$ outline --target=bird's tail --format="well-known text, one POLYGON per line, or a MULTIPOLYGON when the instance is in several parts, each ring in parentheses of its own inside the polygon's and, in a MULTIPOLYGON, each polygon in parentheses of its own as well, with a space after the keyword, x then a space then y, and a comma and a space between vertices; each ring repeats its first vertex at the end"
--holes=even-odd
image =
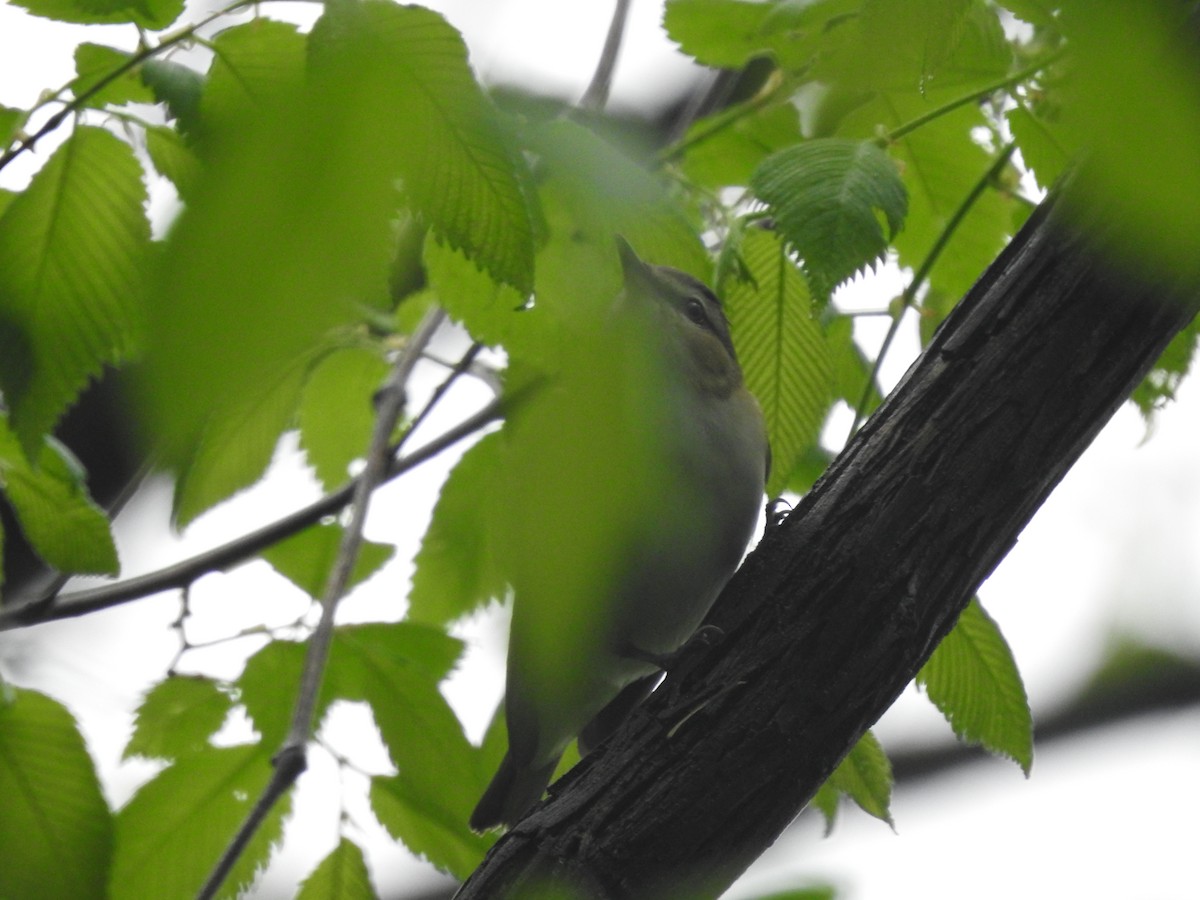
POLYGON ((541 796, 549 783, 557 764, 557 758, 544 766, 534 768, 513 762, 511 753, 506 753, 499 768, 470 817, 469 824, 474 831, 483 832, 501 825, 513 826, 541 796))

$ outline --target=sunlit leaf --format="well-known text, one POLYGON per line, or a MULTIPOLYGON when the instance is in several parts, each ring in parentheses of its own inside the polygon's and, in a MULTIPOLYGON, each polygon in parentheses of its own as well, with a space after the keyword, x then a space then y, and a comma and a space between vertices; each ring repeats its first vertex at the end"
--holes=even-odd
POLYGON ((0 382, 13 426, 30 456, 80 389, 108 363, 124 362, 140 343, 142 273, 150 232, 143 207, 146 200, 141 168, 129 146, 101 128, 79 126, 34 177, 28 188, 11 201, 0 220, 0 382))
POLYGON ((815 802, 825 815, 827 834, 834 824, 839 796, 845 795, 855 802, 864 812, 893 826, 889 807, 893 782, 890 762, 877 738, 869 731, 862 736, 823 786, 815 802))
POLYGON ((1175 399, 1177 391, 1190 371, 1195 356, 1200 329, 1197 320, 1193 319, 1189 325, 1176 335, 1164 350, 1152 369, 1134 391, 1131 399, 1147 421, 1152 420, 1154 414, 1175 399))
POLYGON ((335 349, 315 365, 304 386, 298 411, 301 445, 308 461, 325 487, 331 490, 341 486, 349 477, 348 467, 354 460, 365 458, 376 418, 373 397, 387 376, 388 366, 379 347, 362 345, 335 349))
POLYGON ((14 4, 28 10, 35 15, 60 21, 84 24, 133 23, 150 30, 160 30, 170 25, 183 11, 184 0, 14 0, 14 4))
MULTIPOLYGON (((219 748, 211 747, 185 756, 144 785, 117 814, 116 845, 108 896, 114 900, 141 900, 148 897, 187 897, 195 895, 271 777, 273 747, 259 744, 219 748)), ((290 794, 278 800, 231 871, 218 897, 230 899, 246 889, 264 866, 281 839, 283 822, 291 807, 290 794)))
POLYGON ((336 848, 327 855, 304 881, 295 900, 373 900, 378 896, 372 884, 362 849, 355 842, 343 837, 336 848))
POLYGON ((527 178, 523 162, 509 144, 497 113, 471 74, 462 37, 438 13, 415 6, 401 6, 377 0, 330 5, 311 35, 314 71, 360 70, 370 88, 370 104, 362 108, 359 128, 378 130, 384 137, 404 179, 404 191, 440 236, 484 267, 495 279, 527 293, 532 286, 533 240, 532 220, 524 183, 527 178))
POLYGON ((424 244, 423 261, 428 278, 439 302, 452 318, 463 325, 474 339, 491 346, 502 346, 518 352, 529 347, 533 330, 540 317, 530 316, 523 308, 526 299, 514 287, 499 284, 460 252, 430 236, 424 244))
POLYGON ((0 846, 7 863, 0 867, 0 896, 17 900, 35 900, 42 897, 105 898, 113 847, 113 822, 91 759, 73 717, 63 706, 41 693, 4 685, 0 689, 0 795, 3 799, 3 813, 0 817, 0 846))
POLYGON ((1062 130, 1044 119, 1036 116, 1024 106, 1017 106, 1007 112, 1008 122, 1025 163, 1034 174, 1040 187, 1048 190, 1069 163, 1072 149, 1065 142, 1070 139, 1062 134, 1062 130))
POLYGON ((798 142, 801 136, 798 110, 789 101, 766 107, 753 115, 741 118, 732 124, 701 139, 712 125, 709 120, 701 119, 693 125, 683 140, 687 147, 681 167, 688 178, 699 184, 715 188, 731 185, 747 185, 754 170, 769 154, 798 142))
POLYGON ((173 183, 181 198, 186 201, 193 191, 200 176, 200 162, 194 151, 188 145, 177 130, 165 126, 150 126, 145 129, 146 150, 155 169, 163 176, 173 183))
POLYGON ((973 599, 963 612, 954 628, 942 641, 918 674, 917 683, 925 688, 931 700, 945 716, 961 740, 981 744, 991 751, 1012 758, 1028 774, 1032 761, 1032 719, 1024 687, 1011 652, 999 629, 977 600, 973 599))
POLYGON ((471 807, 447 802, 444 792, 445 785, 401 775, 372 778, 370 794, 371 808, 380 822, 395 837, 401 840, 407 848, 460 880, 467 878, 481 862, 487 850, 496 841, 496 836, 474 834, 465 823, 471 807))
MULTIPOLYGON (((70 87, 76 97, 81 97, 117 70, 130 59, 131 54, 114 48, 92 43, 81 43, 75 49, 76 78, 70 87)), ((134 71, 130 70, 112 80, 89 98, 86 105, 97 108, 134 102, 145 103, 153 102, 153 94, 134 71)))
POLYGON ((0 105, 0 148, 6 148, 15 138, 19 129, 23 126, 28 116, 27 111, 0 105))
POLYGON ((315 349, 273 372, 264 368, 255 383, 218 405, 186 453, 186 464, 176 482, 174 515, 178 524, 185 525, 218 502, 255 482, 266 471, 281 435, 293 422, 300 397, 301 388, 311 362, 320 352, 315 349))
POLYGON ((750 228, 738 248, 746 269, 741 277, 730 277, 722 285, 727 315, 747 385, 763 408, 772 452, 772 467, 767 488, 768 496, 775 497, 782 491, 800 458, 818 441, 820 430, 833 399, 833 361, 804 279, 786 253, 778 235, 762 229, 750 228))
POLYGON ((156 759, 175 759, 208 746, 208 741, 224 722, 232 705, 228 692, 220 689, 213 680, 203 676, 174 674, 158 683, 146 693, 137 711, 133 732, 124 750, 123 759, 137 756, 156 759))
POLYGON ((1063 123, 1087 153, 1090 186, 1101 203, 1104 219, 1120 236, 1111 244, 1132 259, 1154 259, 1193 278, 1196 272, 1195 234, 1200 233, 1200 171, 1194 150, 1200 143, 1200 71, 1196 64, 1195 24, 1187 5, 1166 3, 1107 3, 1099 5, 1074 1, 1062 4, 1061 26, 1070 48, 1071 80, 1063 87, 1063 123))
POLYGON ((47 438, 36 457, 29 461, 8 424, 8 416, 0 412, 0 486, 16 514, 23 533, 41 558, 59 571, 98 574, 116 574, 120 567, 108 517, 94 502, 87 491, 86 473, 68 449, 56 440, 47 438))
MULTIPOLYGON (((339 524, 316 524, 266 549, 261 556, 275 569, 311 596, 321 598, 333 564, 339 554, 344 530, 339 524)), ((347 591, 368 578, 386 564, 395 552, 394 545, 363 540, 347 583, 347 591)))
POLYGON ((814 3, 763 3, 734 0, 671 0, 666 5, 663 25, 670 38, 678 43, 683 51, 705 65, 733 69, 739 68, 755 57, 769 56, 785 68, 798 69, 804 66, 818 50, 825 30, 859 5, 851 0, 824 0, 814 3))
POLYGON ((816 73, 820 80, 856 90, 884 90, 917 96, 949 88, 959 95, 974 87, 983 87, 1001 80, 1008 73, 1013 55, 995 7, 983 0, 863 0, 851 22, 822 41, 826 51, 816 73))
POLYGON ((305 72, 306 40, 295 25, 266 18, 257 18, 220 32, 213 41, 214 56, 200 96, 199 113, 203 134, 209 136, 226 129, 237 129, 247 115, 288 100, 302 84, 305 72))
POLYGON ((505 585, 496 568, 488 542, 487 517, 483 508, 489 491, 493 490, 499 477, 501 439, 495 434, 486 436, 467 451, 451 472, 442 488, 433 516, 414 561, 414 571, 409 600, 409 617, 415 621, 445 624, 472 612, 490 599, 502 596, 505 585))

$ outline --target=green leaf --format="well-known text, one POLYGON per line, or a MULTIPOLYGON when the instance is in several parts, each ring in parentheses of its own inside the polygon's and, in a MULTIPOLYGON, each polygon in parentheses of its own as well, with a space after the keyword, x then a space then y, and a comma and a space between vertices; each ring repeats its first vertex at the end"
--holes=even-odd
MULTIPOLYGON (((104 79, 124 65, 132 58, 132 54, 107 46, 90 43, 81 43, 75 50, 76 79, 71 83, 71 91, 78 99, 104 79)), ((107 105, 117 106, 131 102, 146 103, 153 102, 154 96, 135 71, 130 70, 111 81, 88 99, 84 105, 93 108, 102 108, 107 105)))
POLYGON ((350 476, 348 468, 352 462, 365 457, 375 422, 375 410, 372 400, 387 376, 388 367, 379 347, 362 345, 335 349, 314 366, 304 387, 298 411, 301 445, 305 452, 307 460, 326 489, 332 490, 344 484, 350 476))
POLYGON ((362 850, 355 842, 343 837, 336 848, 328 854, 302 884, 295 900, 373 900, 378 896, 372 884, 362 850))
POLYGON ((525 347, 530 343, 531 319, 524 307, 526 299, 512 286, 499 284, 461 253, 430 235, 424 243, 423 260, 428 279, 440 303, 451 317, 466 328, 473 338, 490 346, 525 347))
POLYGON ((921 92, 951 86, 962 89, 969 85, 989 83, 1006 75, 1013 57, 995 8, 980 0, 864 0, 859 21, 863 39, 860 50, 871 63, 868 77, 875 86, 906 85, 921 92))
MULTIPOLYGON (((295 703, 306 651, 306 644, 299 641, 276 639, 267 644, 249 658, 236 683, 239 697, 254 727, 260 736, 259 743, 266 747, 278 747, 287 733, 295 703)), ((313 717, 314 729, 318 728, 331 702, 335 699, 328 677, 322 683, 313 717)))
MULTIPOLYGON (((344 532, 343 526, 335 524, 316 524, 266 549, 261 555, 271 566, 312 597, 321 599, 333 564, 338 555, 344 532)), ((395 553, 394 545, 369 541, 363 539, 347 584, 347 592, 371 576, 386 564, 395 553)))
MULTIPOLYGON (((891 147, 902 172, 909 204, 905 228, 894 241, 902 265, 918 269, 956 213, 994 160, 972 137, 972 130, 986 127, 987 121, 976 105, 967 105, 941 116, 904 136, 891 147)), ((977 198, 944 247, 929 277, 930 286, 956 300, 966 293, 1006 243, 1012 219, 1013 198, 990 188, 977 198)), ((946 93, 922 98, 881 97, 853 113, 842 126, 844 133, 871 134, 881 126, 892 129, 940 106, 946 93)))
POLYGON ((807 887, 798 888, 756 896, 748 900, 835 900, 838 892, 832 885, 815 885, 807 887))
POLYGON ((52 438, 46 438, 40 452, 32 461, 28 460, 16 437, 9 428, 7 415, 0 413, 0 485, 7 497, 26 537, 42 559, 62 572, 116 575, 120 567, 109 520, 86 491, 86 473, 67 448, 52 438))
POLYGON ((709 134, 714 119, 701 119, 694 123, 683 140, 687 147, 682 163, 683 173, 694 182, 712 188, 734 185, 748 185, 753 172, 766 156, 801 140, 799 112, 790 101, 767 106, 752 115, 741 117, 728 126, 709 134))
MULTIPOLYGON (((833 368, 833 391, 836 398, 842 400, 853 409, 859 405, 867 386, 873 366, 853 339, 853 317, 841 315, 834 317, 826 329, 826 340, 833 368)), ((878 384, 873 383, 864 413, 869 415, 883 400, 878 384)))
MULTIPOLYGON (((389 673, 399 671, 397 690, 406 690, 414 685, 413 692, 425 698, 449 672, 461 652, 462 644, 438 629, 410 623, 340 626, 335 632, 328 665, 316 706, 315 721, 318 727, 333 699, 366 700, 367 688, 363 686, 387 675, 377 675, 376 669, 389 673)), ((264 744, 275 747, 281 742, 289 726, 307 647, 302 642, 275 640, 250 657, 237 684, 243 704, 264 744)), ((396 697, 392 699, 402 708, 409 701, 396 697)), ((406 739, 420 741, 421 735, 413 735, 406 739)), ((402 732, 403 724, 399 721, 396 728, 402 732)))
POLYGON ((199 128, 199 110, 204 87, 204 79, 202 75, 189 67, 169 60, 149 59, 141 67, 141 78, 153 93, 157 101, 165 104, 168 115, 179 122, 180 130, 186 134, 194 134, 199 128))
MULTIPOLYGON (((19 131, 24 125, 29 115, 27 111, 0 105, 0 149, 7 148, 15 139, 19 131)), ((4 207, 0 207, 1 213, 4 207)))
POLYGON ((671 0, 666 5, 663 24, 670 38, 678 43, 683 51, 705 65, 731 69, 741 68, 755 57, 769 55, 784 69, 799 69, 809 62, 820 46, 820 39, 832 22, 855 10, 858 4, 852 0, 837 0, 809 3, 763 3, 734 0, 671 0))
POLYGON ((146 149, 152 164, 159 173, 173 183, 181 198, 186 201, 192 194, 200 176, 200 161, 194 152, 175 129, 164 126, 147 126, 145 130, 146 149))
POLYGON ((967 743, 981 744, 992 752, 1012 758, 1027 775, 1033 761, 1032 719, 1024 687, 1011 652, 998 627, 975 598, 971 600, 953 629, 942 641, 916 677, 917 684, 924 687, 930 699, 944 715, 958 737, 967 743))
POLYGON ((483 769, 483 755, 466 740, 459 722, 436 686, 460 653, 462 644, 434 628, 404 623, 339 629, 331 654, 329 680, 339 697, 368 702, 399 776, 373 779, 371 796, 374 812, 394 836, 439 867, 464 877, 478 863, 490 841, 472 834, 466 822, 491 773, 483 769))
POLYGON ((123 760, 135 756, 156 759, 176 759, 209 746, 208 741, 222 726, 232 706, 231 698, 213 680, 203 676, 171 674, 147 692, 137 711, 133 732, 123 752, 123 760))
POLYGON ((66 708, 40 692, 0 685, 0 797, 4 797, 0 826, 0 845, 7 863, 0 867, 0 896, 14 900, 38 900, 49 897, 104 898, 113 848, 113 822, 90 757, 75 722, 66 708))
MULTIPOLYGON (((849 797, 866 813, 894 827, 889 808, 893 781, 890 763, 883 748, 872 732, 868 731, 862 737, 829 778, 827 786, 849 797)), ((826 813, 827 830, 833 826, 833 816, 827 808, 829 795, 826 793, 822 811, 826 813)), ((836 796, 832 809, 836 809, 836 796)))
POLYGON ((767 486, 767 495, 774 498, 781 493, 798 462, 818 441, 820 430, 833 399, 833 361, 804 279, 788 257, 779 238, 772 232, 754 227, 747 230, 738 250, 745 267, 743 277, 727 279, 722 288, 731 331, 747 385, 763 408, 772 454, 772 467, 767 486))
POLYGON ((331 5, 312 31, 312 61, 316 72, 360 70, 365 80, 360 88, 369 102, 362 104, 359 127, 377 130, 384 134, 404 180, 404 191, 441 237, 479 263, 497 280, 528 294, 533 282, 533 227, 525 186, 530 177, 518 153, 510 147, 498 114, 470 72, 462 36, 437 13, 414 6, 401 6, 377 0, 331 5), (414 126, 421 139, 414 139, 414 126))
POLYGON ((488 543, 487 518, 483 505, 500 475, 502 441, 496 433, 484 437, 466 452, 451 472, 443 486, 431 521, 415 559, 408 615, 411 620, 441 625, 451 622, 478 609, 490 599, 502 597, 505 589, 504 581, 497 569, 488 543))
POLYGON ((1151 421, 1155 413, 1175 399, 1177 390, 1189 372, 1195 356, 1197 340, 1200 335, 1200 326, 1194 318, 1190 324, 1175 336, 1164 350, 1152 369, 1134 391, 1130 398, 1147 421, 1151 421))
POLYGON ((1035 176, 1040 187, 1048 190, 1064 170, 1071 158, 1069 139, 1052 123, 1033 114, 1026 106, 1016 106, 1008 111, 1007 120, 1025 164, 1035 176))
POLYGON ((30 455, 89 378, 99 373, 104 364, 124 362, 137 346, 141 322, 140 297, 143 266, 149 239, 142 171, 129 146, 100 128, 81 126, 60 146, 22 194, 11 201, 0 220, 0 384, 17 434, 30 455))
POLYGON ((659 182, 614 147, 572 122, 555 120, 529 132, 530 147, 537 155, 546 239, 538 254, 534 307, 513 317, 505 346, 511 361, 552 370, 559 364, 555 358, 574 351, 569 334, 588 333, 611 308, 622 284, 615 237, 623 236, 647 262, 670 265, 709 281, 712 264, 693 227, 659 182))
POLYGON ((274 372, 264 368, 257 379, 214 410, 185 457, 186 463, 175 483, 174 515, 177 525, 186 525, 212 506, 257 481, 267 469, 281 435, 292 424, 309 365, 320 351, 315 349, 274 372))
POLYGON ((66 22, 84 24, 133 23, 150 30, 162 30, 171 24, 183 12, 184 0, 14 0, 14 4, 27 10, 34 15, 66 22))
POLYGON ((202 134, 205 138, 230 139, 228 132, 236 132, 246 118, 289 98, 301 87, 305 75, 306 39, 295 25, 266 18, 256 18, 248 22, 223 30, 212 42, 214 56, 199 100, 199 112, 202 134))
MULTIPOLYGON (((555 246, 548 246, 539 255, 537 297, 541 303, 551 284, 556 288, 598 291, 605 306, 611 303, 621 285, 613 236, 622 235, 647 262, 675 267, 706 281, 711 276, 711 263, 701 241, 677 204, 671 200, 661 183, 613 146, 572 122, 558 119, 529 132, 530 148, 539 155, 540 189, 547 221, 555 246), (606 269, 611 270, 611 281, 596 288, 581 283, 580 273, 606 269), (574 267, 585 259, 584 253, 593 254, 599 263, 591 267, 574 267), (561 245, 569 243, 584 247, 576 255, 561 245), (554 270, 543 279, 543 268, 554 270), (560 274, 559 267, 571 269, 560 274)), ((565 297, 555 301, 566 305, 565 297)))
MULTIPOLYGON (((109 888, 111 900, 136 900, 194 896, 270 779, 272 747, 259 744, 218 748, 212 747, 187 755, 143 786, 117 814, 116 848, 109 888)), ((231 898, 248 888, 282 838, 283 819, 290 813, 291 795, 287 794, 275 804, 230 873, 217 897, 231 898)))
POLYGON ((836 286, 859 271, 882 260, 888 245, 903 225, 908 208, 906 192, 894 162, 872 142, 827 138, 809 141, 778 152, 767 158, 751 176, 751 184, 758 196, 772 207, 782 236, 801 256, 803 269, 819 298, 827 297, 836 286))
POLYGON ((822 39, 822 56, 813 73, 818 80, 852 90, 864 91, 883 90, 915 97, 950 88, 959 96, 975 87, 983 87, 1004 78, 1012 64, 1012 51, 995 8, 984 0, 864 0, 846 27, 831 31, 822 39))
MULTIPOLYGON (((371 781, 370 798, 372 811, 390 834, 399 839, 412 851, 458 879, 466 879, 480 863, 497 836, 475 834, 464 824, 471 808, 446 803, 442 792, 444 785, 407 777, 403 774, 389 777, 376 776, 371 781)), ((484 786, 478 785, 481 794, 484 786)))
POLYGON ((1190 278, 1196 275, 1195 235, 1200 232, 1200 171, 1193 149, 1200 144, 1200 72, 1196 67, 1195 30, 1188 6, 1168 3, 1082 3, 1074 1, 1062 4, 1061 27, 1070 49, 1070 80, 1063 86, 1063 126, 1087 155, 1089 188, 1116 234, 1111 245, 1141 266, 1152 259, 1190 278))

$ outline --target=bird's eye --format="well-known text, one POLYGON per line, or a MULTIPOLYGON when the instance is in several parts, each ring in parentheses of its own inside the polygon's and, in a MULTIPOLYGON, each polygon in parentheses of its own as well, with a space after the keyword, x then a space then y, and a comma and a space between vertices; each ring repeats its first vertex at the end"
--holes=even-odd
POLYGON ((686 303, 684 308, 685 314, 693 323, 704 326, 709 325, 703 303, 699 299, 693 298, 689 298, 686 303))

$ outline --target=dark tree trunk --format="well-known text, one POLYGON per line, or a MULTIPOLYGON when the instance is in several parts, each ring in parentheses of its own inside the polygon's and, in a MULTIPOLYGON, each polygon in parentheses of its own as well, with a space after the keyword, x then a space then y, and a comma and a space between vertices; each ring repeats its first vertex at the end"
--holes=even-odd
POLYGON ((552 797, 498 843, 458 896, 462 898, 525 896, 540 879, 557 879, 595 897, 705 896, 721 892, 776 839, 860 737, 906 686, 1046 497, 1197 309, 1200 293, 1118 264, 1099 213, 1077 212, 1082 176, 1044 203, 948 319, 898 387, 786 520, 767 534, 722 595, 709 621, 726 632, 721 645, 690 655, 617 735, 552 788, 552 797))

